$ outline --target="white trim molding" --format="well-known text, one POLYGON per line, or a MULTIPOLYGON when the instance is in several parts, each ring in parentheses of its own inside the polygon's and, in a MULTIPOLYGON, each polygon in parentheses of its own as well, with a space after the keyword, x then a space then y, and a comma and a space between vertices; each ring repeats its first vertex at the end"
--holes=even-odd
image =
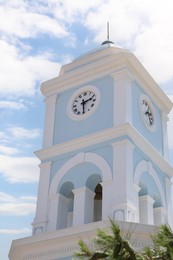
POLYGON ((134 176, 134 184, 138 186, 139 186, 139 183, 142 173, 147 172, 151 175, 154 180, 157 187, 159 191, 159 193, 161 197, 162 203, 162 207, 163 205, 164 209, 167 209, 167 205, 165 196, 164 191, 158 176, 157 177, 157 173, 154 169, 150 161, 143 160, 139 162, 135 169, 134 176))
POLYGON ((168 176, 173 177, 173 169, 169 164, 146 139, 144 139, 142 135, 132 126, 130 124, 126 123, 118 127, 113 127, 82 137, 74 139, 71 141, 66 142, 62 144, 58 144, 46 149, 38 150, 40 151, 35 152, 37 156, 40 160, 51 160, 51 158, 81 149, 104 142, 110 141, 115 143, 116 140, 112 141, 114 139, 125 136, 124 137, 126 140, 128 135, 129 139, 130 138, 132 143, 142 151, 145 153, 148 158, 161 169, 161 171, 165 172, 168 176))
POLYGON ((66 174, 69 170, 75 166, 85 162, 88 162, 93 164, 97 166, 100 170, 102 174, 102 176, 103 182, 107 181, 112 180, 112 172, 110 167, 104 158, 94 153, 79 153, 66 162, 59 170, 54 177, 54 178, 50 186, 49 196, 53 196, 52 195, 57 193, 57 188, 60 181, 66 174))

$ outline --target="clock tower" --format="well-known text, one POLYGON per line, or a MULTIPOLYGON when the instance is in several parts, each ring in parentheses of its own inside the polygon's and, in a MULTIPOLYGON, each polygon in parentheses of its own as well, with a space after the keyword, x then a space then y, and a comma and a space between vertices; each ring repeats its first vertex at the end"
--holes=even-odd
POLYGON ((147 243, 149 234, 153 231, 153 227, 165 223, 172 225, 171 206, 171 178, 173 174, 173 170, 168 161, 167 116, 172 107, 172 103, 133 54, 126 50, 108 45, 99 48, 79 57, 70 63, 62 66, 59 76, 43 83, 41 87, 42 93, 45 97, 45 103, 46 107, 43 146, 36 154, 41 161, 40 168, 40 177, 36 213, 33 225, 33 235, 21 241, 17 240, 13 242, 10 258, 14 260, 25 259, 52 259, 67 260, 71 259, 79 238, 89 241, 95 234, 97 228, 107 226, 109 217, 119 222, 125 230, 130 223, 135 225, 136 247, 140 247, 142 243, 147 243))

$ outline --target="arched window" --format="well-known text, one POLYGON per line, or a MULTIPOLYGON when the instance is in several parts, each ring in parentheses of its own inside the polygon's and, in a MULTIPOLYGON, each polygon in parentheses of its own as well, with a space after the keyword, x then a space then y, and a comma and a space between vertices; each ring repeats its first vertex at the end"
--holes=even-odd
POLYGON ((86 186, 95 193, 93 200, 95 200, 91 202, 91 205, 93 205, 93 211, 92 209, 93 215, 92 219, 93 221, 94 222, 102 220, 102 187, 100 183, 101 181, 101 176, 97 174, 92 174, 88 179, 86 183, 86 186))
POLYGON ((94 222, 99 221, 103 220, 102 219, 102 187, 100 183, 98 183, 95 189, 94 205, 94 222))

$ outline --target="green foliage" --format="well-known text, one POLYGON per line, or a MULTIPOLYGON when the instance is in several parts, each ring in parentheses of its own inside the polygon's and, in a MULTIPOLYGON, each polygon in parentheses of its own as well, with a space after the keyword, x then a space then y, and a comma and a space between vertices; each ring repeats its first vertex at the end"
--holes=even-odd
POLYGON ((166 225, 161 225, 158 230, 157 233, 152 236, 153 243, 153 247, 152 248, 148 247, 143 249, 143 254, 144 254, 149 258, 145 258, 147 259, 172 260, 173 258, 173 233, 170 227, 166 225))
POLYGON ((100 229, 97 231, 97 235, 94 241, 95 246, 96 250, 92 253, 91 251, 84 242, 80 240, 79 243, 80 251, 75 253, 75 258, 73 259, 85 260, 83 259, 93 260, 97 260, 106 259, 111 260, 115 259, 120 260, 124 259, 129 260, 137 260, 134 249, 130 245, 128 240, 122 238, 119 226, 112 220, 110 220, 111 224, 111 232, 110 232, 100 229))
POLYGON ((102 229, 97 230, 97 235, 94 241, 95 249, 94 251, 90 250, 86 244, 81 240, 78 242, 80 250, 76 252, 73 259, 78 260, 104 260, 102 259, 109 260, 144 260, 173 260, 173 233, 170 228, 166 225, 161 225, 159 228, 157 233, 152 236, 153 243, 153 247, 146 247, 140 252, 136 252, 130 243, 130 233, 127 233, 127 236, 125 237, 122 236, 119 226, 112 220, 110 218, 111 227, 110 231, 102 229))

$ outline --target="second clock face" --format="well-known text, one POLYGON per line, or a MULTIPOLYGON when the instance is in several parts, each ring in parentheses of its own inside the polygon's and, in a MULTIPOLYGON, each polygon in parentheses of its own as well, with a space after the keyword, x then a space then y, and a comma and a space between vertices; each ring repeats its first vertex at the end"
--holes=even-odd
POLYGON ((150 106, 146 100, 144 99, 142 99, 141 104, 143 115, 145 121, 147 125, 152 126, 154 122, 154 119, 152 110, 150 106))
POLYGON ((77 115, 83 115, 89 112, 93 109, 96 104, 97 99, 96 94, 92 91, 84 91, 76 97, 73 103, 72 108, 73 112, 77 115))
POLYGON ((150 98, 147 96, 143 94, 140 97, 140 103, 139 101, 140 106, 140 110, 142 119, 145 125, 148 129, 148 130, 153 131, 156 129, 156 115, 154 106, 150 98))

